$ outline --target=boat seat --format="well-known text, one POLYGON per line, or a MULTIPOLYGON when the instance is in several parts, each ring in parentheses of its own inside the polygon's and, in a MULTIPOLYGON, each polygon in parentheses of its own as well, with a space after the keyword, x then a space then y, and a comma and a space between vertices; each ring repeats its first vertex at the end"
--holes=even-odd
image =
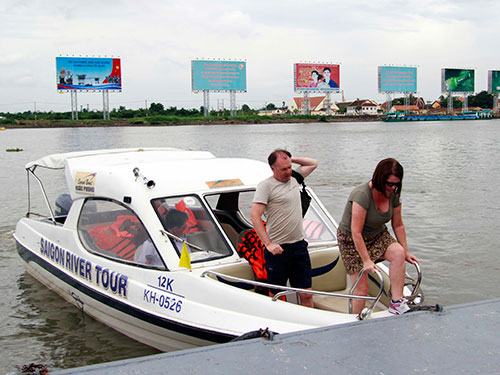
MULTIPOLYGON (((324 250, 312 251, 310 254, 312 269, 312 290, 345 294, 349 294, 350 287, 347 283, 348 276, 338 249, 324 250)), ((324 310, 348 313, 348 303, 349 299, 341 297, 334 297, 317 295, 313 295, 313 299, 315 308, 324 310)), ((387 294, 390 288, 390 283, 387 275, 383 273, 386 294, 383 294, 379 304, 375 307, 374 311, 380 311, 384 309, 384 305, 388 306, 388 299, 387 294)), ((372 275, 368 275, 370 280, 368 294, 374 297, 378 292, 378 282, 372 275)))
MULTIPOLYGON (((322 250, 312 251, 310 254, 312 270, 312 289, 318 291, 342 293, 346 293, 347 283, 347 274, 338 249, 331 249, 327 250, 322 250)), ((313 295, 313 299, 315 308, 331 311, 344 312, 348 312, 348 299, 339 297, 334 297, 317 295, 313 295)))
MULTIPOLYGON (((252 269, 249 264, 245 262, 241 262, 241 263, 229 265, 218 269, 214 269, 214 271, 230 276, 236 277, 253 281, 254 279, 254 274, 252 269)), ((255 288, 251 285, 237 282, 217 277, 213 275, 207 275, 210 277, 217 280, 239 288, 251 291, 255 291, 255 288)))
POLYGON ((228 237, 229 237, 233 245, 237 246, 238 238, 239 233, 250 228, 250 226, 242 221, 238 216, 236 211, 223 210, 219 209, 214 209, 213 211, 228 237))
POLYGON ((237 246, 238 237, 238 233, 230 224, 226 223, 221 223, 221 225, 224 231, 234 246, 237 246))

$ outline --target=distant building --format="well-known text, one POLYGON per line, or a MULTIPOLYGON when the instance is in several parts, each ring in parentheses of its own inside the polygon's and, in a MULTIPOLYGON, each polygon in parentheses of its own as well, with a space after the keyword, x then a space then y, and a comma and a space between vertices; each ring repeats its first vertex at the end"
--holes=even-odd
MULTIPOLYGON (((319 97, 309 97, 309 103, 310 111, 311 115, 326 115, 327 110, 325 102, 326 96, 321 96, 319 97)), ((292 100, 287 110, 292 114, 303 114, 304 97, 296 97, 292 99, 292 100)), ((335 114, 340 108, 330 99, 330 109, 331 115, 335 114)))
POLYGON ((355 116, 358 115, 377 115, 380 108, 378 104, 374 101, 370 100, 357 100, 350 103, 346 108, 346 114, 355 116))
POLYGON ((440 108, 441 108, 441 105, 439 100, 437 100, 433 102, 432 101, 431 108, 435 109, 440 108))
POLYGON ((260 110, 258 113, 259 116, 266 116, 281 115, 286 113, 287 111, 287 109, 277 108, 270 110, 260 110))
MULTIPOLYGON (((405 105, 393 105, 390 110, 389 112, 405 112, 406 108, 405 109, 405 105)), ((419 113, 420 111, 420 110, 419 106, 415 105, 409 105, 407 109, 410 113, 419 113)))

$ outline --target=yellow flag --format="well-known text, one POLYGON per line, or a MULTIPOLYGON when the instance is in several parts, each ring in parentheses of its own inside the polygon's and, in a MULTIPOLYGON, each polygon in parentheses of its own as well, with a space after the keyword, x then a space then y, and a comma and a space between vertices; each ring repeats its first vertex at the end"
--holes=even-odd
POLYGON ((186 268, 191 269, 191 262, 189 253, 185 242, 183 242, 182 250, 179 263, 179 267, 184 267, 186 268))

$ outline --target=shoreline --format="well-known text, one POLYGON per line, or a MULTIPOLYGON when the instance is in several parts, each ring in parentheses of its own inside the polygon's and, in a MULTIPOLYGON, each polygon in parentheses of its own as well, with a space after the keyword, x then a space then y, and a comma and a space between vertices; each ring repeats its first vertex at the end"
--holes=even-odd
POLYGON ((6 129, 51 128, 92 127, 110 127, 173 126, 196 125, 250 125, 254 124, 259 125, 265 124, 312 123, 365 122, 375 122, 382 121, 380 116, 363 115, 361 116, 334 116, 328 117, 324 116, 309 118, 279 117, 273 118, 269 117, 255 118, 247 120, 226 118, 216 119, 193 119, 191 122, 188 117, 181 120, 174 119, 173 121, 148 121, 128 119, 102 120, 17 120, 13 123, 2 124, 1 127, 6 129))

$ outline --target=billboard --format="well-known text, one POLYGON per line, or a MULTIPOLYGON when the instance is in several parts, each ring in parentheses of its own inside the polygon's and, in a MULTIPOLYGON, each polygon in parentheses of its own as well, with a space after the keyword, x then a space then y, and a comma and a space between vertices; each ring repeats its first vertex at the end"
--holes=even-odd
POLYGON ((490 70, 488 73, 488 92, 493 94, 500 93, 500 71, 496 71, 490 70))
POLYGON ((474 92, 475 80, 475 73, 473 69, 464 69, 446 68, 442 68, 442 78, 441 80, 442 92, 474 92))
POLYGON ((203 90, 224 91, 231 91, 246 92, 246 62, 244 61, 201 60, 192 60, 192 90, 195 91, 203 90))
POLYGON ((294 91, 331 91, 338 92, 340 87, 340 68, 338 64, 305 63, 296 63, 294 66, 294 91))
POLYGON ((380 93, 401 92, 417 92, 417 67, 407 67, 385 66, 378 66, 378 88, 380 93))
POLYGON ((62 91, 80 90, 81 91, 95 91, 114 90, 121 91, 122 87, 121 74, 121 62, 119 58, 104 58, 82 57, 56 57, 57 86, 57 90, 62 91))

